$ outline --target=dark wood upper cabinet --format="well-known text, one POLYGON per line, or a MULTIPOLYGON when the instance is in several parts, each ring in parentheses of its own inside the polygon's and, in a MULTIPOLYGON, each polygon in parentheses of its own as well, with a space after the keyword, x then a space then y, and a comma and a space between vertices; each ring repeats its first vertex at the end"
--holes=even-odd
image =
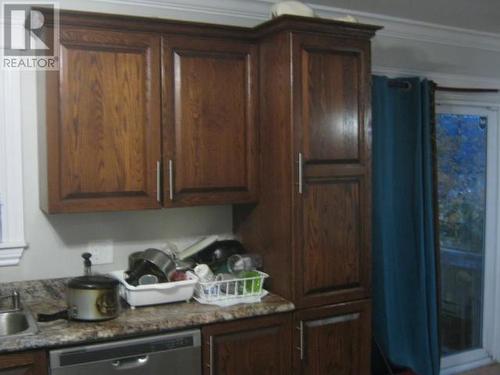
POLYGON ((46 355, 44 351, 36 351, 34 352, 29 352, 8 354, 0 355, 0 374, 11 375, 48 375, 48 365, 46 355))
POLYGON ((165 206, 235 203, 256 201, 257 187, 256 159, 257 109, 257 48, 255 44, 231 40, 189 37, 185 36, 164 36, 163 41, 163 76, 164 160, 165 182, 165 206))
POLYGON ((42 189, 41 200, 43 209, 48 213, 157 208, 160 204, 157 198, 157 164, 161 159, 160 78, 160 37, 152 34, 65 27, 61 27, 60 42, 61 67, 59 72, 47 72, 46 77, 46 91, 47 117, 40 144, 41 158, 40 168, 42 189))
POLYGON ((40 96, 40 107, 46 109, 40 128, 40 197, 42 209, 48 213, 124 210, 209 204, 254 203, 257 199, 258 48, 251 29, 160 20, 148 22, 132 17, 120 17, 63 11, 61 15, 60 42, 60 72, 44 72, 40 87, 45 87, 45 93, 40 96))
POLYGON ((231 375, 235 374, 242 375, 288 375, 292 373, 291 345, 291 314, 286 314, 274 315, 212 325, 202 328, 204 375, 231 375))
POLYGON ((371 328, 371 314, 370 303, 365 301, 351 303, 299 311, 295 315, 294 323, 296 327, 294 338, 294 361, 295 375, 351 375, 370 374, 371 328))

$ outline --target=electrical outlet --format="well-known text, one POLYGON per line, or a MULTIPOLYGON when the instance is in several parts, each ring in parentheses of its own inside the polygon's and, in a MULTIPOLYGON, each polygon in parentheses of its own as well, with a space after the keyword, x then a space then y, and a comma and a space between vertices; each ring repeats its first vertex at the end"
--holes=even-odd
POLYGON ((92 254, 91 260, 92 264, 108 264, 113 263, 113 241, 109 240, 100 240, 98 241, 93 241, 88 243, 88 252, 92 254))

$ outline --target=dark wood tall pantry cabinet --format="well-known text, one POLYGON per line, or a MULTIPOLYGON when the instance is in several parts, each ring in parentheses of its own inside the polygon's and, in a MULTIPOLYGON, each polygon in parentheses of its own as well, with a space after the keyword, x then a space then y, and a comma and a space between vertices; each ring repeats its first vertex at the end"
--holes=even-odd
POLYGON ((352 375, 369 373, 371 329, 370 325, 371 167, 370 39, 378 28, 370 26, 293 18, 286 21, 273 21, 262 27, 263 35, 260 44, 260 88, 261 92, 260 119, 260 184, 259 204, 254 207, 234 207, 235 230, 251 250, 263 254, 265 269, 271 276, 270 289, 293 301, 299 309, 294 315, 295 361, 295 374, 319 374, 352 375))

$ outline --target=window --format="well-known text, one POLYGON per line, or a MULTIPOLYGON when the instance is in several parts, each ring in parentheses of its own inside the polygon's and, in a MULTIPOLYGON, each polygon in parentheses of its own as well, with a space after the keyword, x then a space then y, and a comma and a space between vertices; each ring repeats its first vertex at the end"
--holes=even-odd
POLYGON ((436 127, 440 248, 441 304, 440 316, 442 360, 443 374, 454 373, 461 366, 474 366, 491 361, 490 352, 491 339, 495 322, 490 318, 495 308, 491 298, 485 297, 491 294, 491 283, 486 282, 495 278, 495 267, 490 267, 496 262, 496 228, 498 177, 496 170, 499 151, 497 112, 488 108, 457 105, 440 105, 437 110, 436 127))
POLYGON ((20 72, 0 70, 0 266, 13 265, 18 263, 23 251, 26 246, 24 238, 23 207, 22 166, 21 111, 20 78, 20 72))

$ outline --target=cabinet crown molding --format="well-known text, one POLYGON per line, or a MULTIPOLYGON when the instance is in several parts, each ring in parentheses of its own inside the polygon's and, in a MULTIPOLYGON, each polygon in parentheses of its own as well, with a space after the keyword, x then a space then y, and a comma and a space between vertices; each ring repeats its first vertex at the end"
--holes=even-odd
MULTIPOLYGON (((267 21, 252 27, 245 27, 169 19, 151 18, 139 16, 121 15, 102 13, 86 12, 71 10, 60 10, 59 20, 60 26, 97 27, 107 29, 150 32, 211 37, 223 36, 225 38, 254 41, 259 39, 271 33, 285 30, 299 32, 331 33, 337 36, 344 36, 354 38, 370 38, 383 27, 369 24, 347 22, 324 18, 303 17, 290 15, 284 15, 267 21)), ((36 8, 44 14, 46 27, 54 24, 53 12, 48 12, 43 8, 36 8)))
MULTIPOLYGON (((214 23, 253 26, 269 19, 270 15, 269 9, 276 2, 272 0, 256 0, 252 1, 244 0, 213 0, 209 1, 201 0, 101 0, 87 0, 81 4, 77 1, 70 5, 71 9, 77 10, 100 9, 105 9, 111 12, 124 14, 132 12, 137 15, 148 15, 153 14, 157 17, 196 20, 209 20, 214 23)), ((344 17, 350 15, 363 22, 384 26, 384 30, 378 33, 377 39, 394 38, 412 41, 417 41, 458 47, 500 52, 500 34, 443 25, 439 24, 346 9, 323 5, 309 4, 318 16, 328 19, 344 17)))

